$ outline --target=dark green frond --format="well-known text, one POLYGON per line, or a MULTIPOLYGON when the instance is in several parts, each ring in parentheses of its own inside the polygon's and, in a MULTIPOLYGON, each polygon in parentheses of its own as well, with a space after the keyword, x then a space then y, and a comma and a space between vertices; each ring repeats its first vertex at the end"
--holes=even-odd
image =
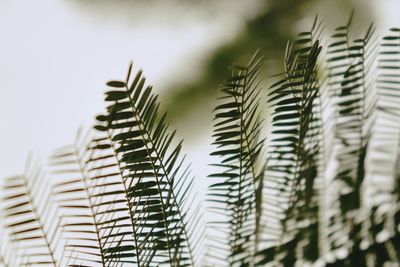
POLYGON ((147 266, 153 266, 167 263, 173 266, 185 266, 192 265, 193 258, 189 244, 189 237, 185 223, 185 212, 182 208, 183 202, 187 197, 191 183, 188 172, 183 168, 184 162, 180 157, 181 143, 175 144, 175 133, 168 130, 165 116, 159 117, 159 104, 151 86, 145 86, 145 80, 140 70, 131 82, 130 78, 132 66, 130 66, 126 81, 114 81, 108 82, 109 89, 106 93, 106 101, 111 104, 107 107, 107 115, 98 117, 99 124, 96 129, 107 132, 113 144, 112 146, 118 161, 124 183, 128 191, 127 195, 132 212, 135 236, 140 265, 147 266))
MULTIPOLYGON (((226 83, 222 91, 223 95, 220 99, 221 104, 215 108, 214 143, 216 149, 211 155, 218 156, 221 160, 221 167, 219 171, 208 176, 215 181, 209 188, 208 196, 213 209, 220 210, 227 216, 222 219, 226 221, 226 226, 221 225, 218 227, 223 227, 229 232, 225 244, 228 255, 229 266, 249 266, 253 264, 256 247, 256 238, 258 227, 258 218, 257 213, 262 211, 256 208, 256 197, 261 197, 262 192, 257 194, 260 178, 263 173, 257 161, 264 141, 259 139, 262 121, 259 107, 260 97, 260 88, 258 78, 262 59, 257 52, 246 66, 232 66, 232 76, 226 83)), ((215 222, 216 226, 223 222, 215 222)))
POLYGON ((316 187, 320 161, 320 151, 321 119, 319 103, 320 85, 318 79, 317 62, 321 47, 317 38, 321 34, 316 19, 311 31, 299 34, 299 38, 292 44, 288 44, 285 57, 285 76, 271 87, 269 103, 273 109, 272 118, 272 131, 265 184, 266 184, 270 195, 267 201, 268 213, 268 222, 265 226, 269 239, 259 254, 259 264, 277 261, 284 266, 293 266, 297 261, 314 262, 319 258, 318 214, 318 195, 316 187))
POLYGON ((93 203, 98 223, 103 246, 102 253, 104 255, 106 265, 118 263, 135 263, 139 265, 139 249, 136 241, 138 234, 134 226, 134 221, 133 210, 129 198, 129 191, 123 178, 123 169, 114 149, 114 144, 109 134, 102 133, 98 133, 91 140, 87 149, 92 156, 85 161, 88 166, 88 177, 91 182, 91 187, 90 198, 93 203))

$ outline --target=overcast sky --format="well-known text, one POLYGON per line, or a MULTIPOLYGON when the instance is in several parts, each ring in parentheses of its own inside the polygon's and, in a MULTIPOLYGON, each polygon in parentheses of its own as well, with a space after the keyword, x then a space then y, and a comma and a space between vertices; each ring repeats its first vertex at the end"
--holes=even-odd
MULTIPOLYGON (((59 146, 72 142, 79 125, 90 126, 94 115, 102 111, 104 86, 106 80, 124 78, 129 62, 133 59, 136 66, 141 66, 152 83, 156 86, 169 80, 172 72, 190 76, 188 69, 196 69, 201 63, 204 55, 222 42, 229 40, 244 24, 245 18, 254 12, 254 6, 243 7, 232 5, 228 6, 226 12, 204 15, 209 11, 196 12, 181 4, 173 6, 164 3, 153 6, 134 6, 128 1, 101 1, 96 6, 95 1, 76 0, 0 0, 0 177, 21 173, 28 153, 32 152, 44 161, 51 150, 59 146)), ((399 10, 400 2, 395 0, 380 0, 373 12, 378 16, 378 27, 400 26, 399 10)), ((196 150, 201 144, 192 147, 192 158, 206 156, 204 151, 196 150)))
POLYGON ((183 79, 187 78, 201 63, 202 56, 221 42, 233 37, 236 30, 240 29, 244 18, 251 12, 250 8, 246 10, 235 9, 217 16, 204 17, 205 13, 196 12, 181 4, 172 6, 158 2, 154 5, 134 4, 142 1, 105 1, 65 0, 1 0, 0 5, 0 130, 0 177, 17 174, 23 170, 24 162, 29 152, 33 153, 44 161, 51 150, 72 142, 79 125, 90 126, 95 114, 104 110, 103 95, 106 80, 124 78, 130 61, 144 69, 146 75, 155 86, 168 81, 172 75, 181 74, 183 79), (237 15, 245 17, 238 20, 237 15))

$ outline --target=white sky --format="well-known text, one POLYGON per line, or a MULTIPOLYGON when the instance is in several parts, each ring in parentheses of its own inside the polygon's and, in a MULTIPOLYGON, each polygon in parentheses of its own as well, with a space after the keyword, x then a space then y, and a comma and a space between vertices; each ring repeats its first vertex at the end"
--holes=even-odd
MULTIPOLYGON (((59 146, 72 142, 79 125, 89 126, 95 115, 103 110, 103 96, 105 80, 124 78, 130 59, 145 70, 146 75, 155 86, 167 81, 174 75, 181 74, 190 75, 189 69, 195 69, 201 64, 203 56, 216 45, 234 36, 236 30, 243 26, 244 16, 252 12, 252 7, 245 8, 230 1, 221 1, 221 3, 232 3, 224 7, 226 11, 204 17, 205 13, 210 11, 194 12, 180 2, 175 5, 163 3, 155 6, 133 5, 131 1, 110 1, 98 0, 99 4, 86 0, 0 0, 0 170, 0 177, 16 174, 23 170, 25 160, 29 152, 33 152, 44 161, 51 150, 59 146)), ((375 14, 379 18, 378 27, 400 26, 400 16, 398 16, 400 1, 396 0, 371 1, 376 3, 375 14)), ((195 150, 205 145, 201 142, 192 147, 192 158, 200 159, 207 154, 204 149, 195 150)), ((361 4, 367 1, 355 1, 361 4)))
POLYGON ((0 177, 21 173, 28 153, 32 152, 44 161, 51 150, 72 142, 79 125, 90 126, 95 115, 104 109, 103 96, 106 80, 124 78, 130 61, 143 68, 148 78, 156 86, 169 80, 172 75, 191 75, 190 69, 196 69, 201 62, 201 57, 220 42, 234 36, 235 27, 240 29, 242 21, 232 18, 246 13, 238 9, 216 16, 205 17, 202 13, 185 10, 186 6, 178 3, 175 7, 158 1, 158 5, 130 4, 137 1, 98 1, 74 0, 1 0, 0 6, 0 177), (231 25, 224 28, 220 25, 231 25))

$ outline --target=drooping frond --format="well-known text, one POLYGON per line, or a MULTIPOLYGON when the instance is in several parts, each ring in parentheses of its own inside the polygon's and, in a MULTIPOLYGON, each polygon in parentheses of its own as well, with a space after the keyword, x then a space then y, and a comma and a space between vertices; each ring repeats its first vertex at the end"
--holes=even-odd
MULTIPOLYGON (((209 200, 214 210, 224 214, 221 222, 215 222, 215 227, 227 231, 227 239, 223 242, 227 251, 229 266, 253 266, 258 228, 259 211, 255 206, 262 201, 256 198, 260 179, 263 174, 258 161, 263 142, 259 138, 262 120, 259 107, 260 95, 260 88, 258 78, 262 59, 257 52, 246 66, 233 66, 232 76, 226 83, 222 90, 223 96, 219 99, 222 103, 215 108, 215 117, 214 134, 216 149, 211 155, 218 156, 222 161, 218 164, 214 164, 219 168, 216 173, 208 176, 215 181, 209 188, 209 200)), ((221 256, 220 251, 215 250, 214 254, 221 256)), ((216 232, 216 238, 220 238, 216 232)))
POLYGON ((59 266, 55 252, 55 248, 58 240, 58 223, 56 215, 56 211, 52 205, 52 200, 51 195, 47 186, 48 182, 44 179, 42 170, 30 161, 28 161, 26 170, 24 175, 7 178, 3 187, 4 195, 2 200, 5 222, 5 226, 11 238, 11 242, 15 242, 20 254, 16 256, 20 258, 20 266, 42 265, 53 266, 59 266))
POLYGON ((265 194, 269 195, 267 200, 268 218, 264 227, 269 237, 265 242, 265 247, 259 253, 259 264, 280 264, 284 266, 293 266, 297 263, 308 262, 315 262, 319 256, 319 220, 317 180, 320 162, 321 122, 318 73, 317 61, 321 48, 318 39, 320 32, 320 24, 315 20, 312 30, 308 32, 300 33, 298 39, 292 44, 288 44, 285 57, 285 76, 271 87, 269 103, 273 109, 272 118, 272 131, 265 182, 266 186, 265 194))
POLYGON ((111 81, 107 83, 111 90, 106 92, 106 101, 111 104, 107 107, 107 115, 98 117, 99 123, 97 129, 107 133, 112 141, 112 148, 115 152, 123 180, 128 192, 127 196, 133 218, 135 245, 137 249, 139 265, 144 266, 168 265, 175 266, 186 266, 193 265, 193 258, 189 241, 189 235, 186 224, 187 220, 185 206, 189 197, 192 180, 189 172, 180 156, 181 143, 175 144, 175 132, 170 132, 167 127, 165 115, 160 117, 159 112, 159 104, 151 86, 145 86, 145 80, 140 70, 134 79, 130 82, 131 64, 126 81, 111 81))

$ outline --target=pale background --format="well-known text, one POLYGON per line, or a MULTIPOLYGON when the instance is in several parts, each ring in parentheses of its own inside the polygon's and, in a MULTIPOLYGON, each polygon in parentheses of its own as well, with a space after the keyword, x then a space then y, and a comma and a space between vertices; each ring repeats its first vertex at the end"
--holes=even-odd
MULTIPOLYGON (((179 79, 191 79, 204 63, 209 52, 231 39, 244 27, 246 19, 256 15, 259 1, 229 1, 221 0, 212 8, 193 8, 193 1, 153 1, 144 1, 36 0, 0 0, 0 177, 22 173, 28 152, 32 152, 44 162, 52 149, 62 145, 71 143, 79 126, 89 127, 92 123, 94 116, 104 109, 103 96, 106 80, 124 78, 130 61, 144 69, 146 75, 156 88, 163 88, 163 84, 179 79)), ((363 6, 368 5, 372 11, 370 20, 376 22, 378 30, 400 25, 400 1, 392 0, 368 1, 354 1, 358 13, 363 11, 363 6)), ((209 138, 192 138, 188 135, 183 137, 188 140, 185 145, 196 176, 202 178, 206 176, 208 159, 209 138)), ((314 13, 320 13, 326 22, 349 14, 333 14, 325 9, 316 9, 314 13)), ((211 112, 200 116, 212 117, 211 112)), ((304 20, 312 20, 313 14, 304 20)))

